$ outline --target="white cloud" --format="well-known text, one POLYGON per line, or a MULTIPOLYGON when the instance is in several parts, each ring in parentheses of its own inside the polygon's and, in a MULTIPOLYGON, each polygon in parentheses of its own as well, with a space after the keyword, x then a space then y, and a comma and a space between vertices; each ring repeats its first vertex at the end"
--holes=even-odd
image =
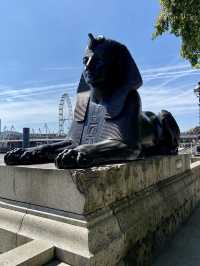
POLYGON ((155 68, 148 69, 141 71, 144 80, 147 81, 158 79, 168 79, 171 81, 173 81, 173 79, 177 79, 188 75, 199 75, 199 70, 197 69, 191 69, 190 65, 188 64, 177 64, 179 65, 167 66, 163 67, 155 68))
POLYGON ((22 98, 28 96, 36 95, 40 95, 48 93, 50 94, 51 93, 61 89, 61 90, 65 89, 67 90, 74 89, 77 85, 78 83, 75 82, 75 83, 54 84, 54 85, 43 86, 33 87, 29 87, 21 89, 20 88, 16 89, 9 88, 3 89, 0 90, 0 97, 18 98, 22 98))
POLYGON ((149 87, 148 88, 144 88, 141 92, 142 101, 143 105, 143 109, 150 110, 155 111, 153 112, 158 112, 162 109, 166 109, 177 114, 181 114, 191 112, 197 108, 197 101, 194 94, 189 90, 181 92, 177 90, 175 92, 166 87, 162 89, 158 90, 152 87, 153 88, 149 87))
POLYGON ((169 65, 160 67, 156 67, 152 68, 144 69, 141 71, 143 74, 148 73, 157 72, 161 73, 159 72, 163 73, 161 72, 167 72, 175 70, 188 68, 191 66, 188 64, 177 64, 175 65, 169 65))
POLYGON ((81 68, 82 67, 70 66, 63 66, 57 67, 51 66, 53 67, 47 67, 40 69, 43 71, 66 71, 73 70, 71 71, 76 70, 80 70, 81 68))
POLYGON ((158 68, 153 68, 143 71, 144 75, 144 85, 140 92, 142 98, 143 108, 147 110, 151 110, 158 113, 161 109, 166 109, 170 111, 176 115, 194 114, 197 108, 197 100, 194 94, 193 90, 196 84, 198 76, 200 80, 200 71, 197 69, 191 69, 189 65, 182 64, 184 65, 179 65, 169 66, 158 68), (156 85, 149 85, 151 80, 156 81, 156 85), (162 77, 162 82, 158 81, 162 77), (193 77, 194 74, 197 77, 193 77))
MULTIPOLYGON (((77 83, 71 83, 57 84, 44 86, 32 87, 28 87, 21 89, 11 89, 13 88, 0 89, 0 117, 2 120, 4 125, 7 124, 9 125, 14 124, 16 128, 18 124, 22 125, 24 124, 30 126, 34 124, 37 124, 51 121, 58 125, 58 107, 61 95, 66 92, 69 92, 71 96, 73 96, 77 83)), ((71 102, 74 102, 73 98, 71 102)))

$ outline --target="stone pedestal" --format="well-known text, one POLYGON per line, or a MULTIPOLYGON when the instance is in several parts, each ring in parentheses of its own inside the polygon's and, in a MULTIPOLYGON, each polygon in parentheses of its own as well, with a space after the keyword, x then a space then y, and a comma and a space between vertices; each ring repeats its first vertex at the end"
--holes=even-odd
POLYGON ((2 253, 33 240, 49 241, 54 246, 56 251, 55 255, 59 260, 74 266, 87 265, 115 265, 127 262, 131 264, 134 260, 138 261, 145 257, 142 252, 153 253, 149 250, 156 249, 163 242, 161 238, 171 234, 175 231, 177 227, 190 213, 199 199, 199 176, 195 175, 190 168, 190 159, 188 155, 178 155, 180 156, 157 157, 145 160, 140 160, 125 164, 112 165, 84 170, 56 170, 53 164, 11 167, 11 166, 0 165, 0 252, 2 253))

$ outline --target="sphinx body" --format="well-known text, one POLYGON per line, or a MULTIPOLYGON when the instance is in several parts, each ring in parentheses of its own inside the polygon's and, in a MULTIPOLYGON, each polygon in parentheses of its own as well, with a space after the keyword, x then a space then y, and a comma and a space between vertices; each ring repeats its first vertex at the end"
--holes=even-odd
POLYGON ((77 91, 77 99, 74 114, 74 120, 69 134, 69 138, 62 142, 49 145, 43 145, 35 148, 23 149, 18 149, 8 152, 5 156, 5 163, 10 165, 54 162, 58 168, 83 168, 108 163, 123 162, 133 160, 147 156, 158 155, 169 155, 177 153, 180 132, 177 123, 171 114, 167 111, 163 111, 157 116, 151 112, 142 112, 140 96, 137 91, 142 84, 142 79, 139 71, 134 61, 127 48, 118 42, 101 37, 95 38, 89 34, 90 40, 83 59, 84 69, 77 91))

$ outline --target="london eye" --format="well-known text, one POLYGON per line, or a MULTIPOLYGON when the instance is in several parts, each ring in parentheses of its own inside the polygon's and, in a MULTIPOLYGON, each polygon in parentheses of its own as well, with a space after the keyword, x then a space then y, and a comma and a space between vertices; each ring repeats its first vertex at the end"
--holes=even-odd
POLYGON ((72 104, 69 95, 66 93, 64 93, 61 97, 59 105, 59 134, 60 136, 67 135, 71 125, 73 119, 72 104))

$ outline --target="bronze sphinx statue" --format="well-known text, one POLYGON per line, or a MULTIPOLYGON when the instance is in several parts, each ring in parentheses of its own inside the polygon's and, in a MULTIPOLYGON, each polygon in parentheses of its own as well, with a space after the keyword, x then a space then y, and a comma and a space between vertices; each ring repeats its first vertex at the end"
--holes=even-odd
POLYGON ((10 165, 43 163, 54 162, 58 168, 84 168, 109 163, 124 162, 154 155, 170 155, 177 154, 180 133, 179 128, 174 118, 168 111, 162 110, 160 114, 156 115, 151 112, 142 112, 141 107, 141 101, 137 90, 142 84, 142 79, 138 69, 131 55, 126 47, 120 43, 103 37, 95 37, 89 33, 89 42, 83 60, 84 68, 77 91, 77 98, 73 121, 69 135, 69 138, 64 141, 48 145, 44 145, 32 148, 22 149, 16 149, 7 153, 4 158, 6 164, 10 165))

